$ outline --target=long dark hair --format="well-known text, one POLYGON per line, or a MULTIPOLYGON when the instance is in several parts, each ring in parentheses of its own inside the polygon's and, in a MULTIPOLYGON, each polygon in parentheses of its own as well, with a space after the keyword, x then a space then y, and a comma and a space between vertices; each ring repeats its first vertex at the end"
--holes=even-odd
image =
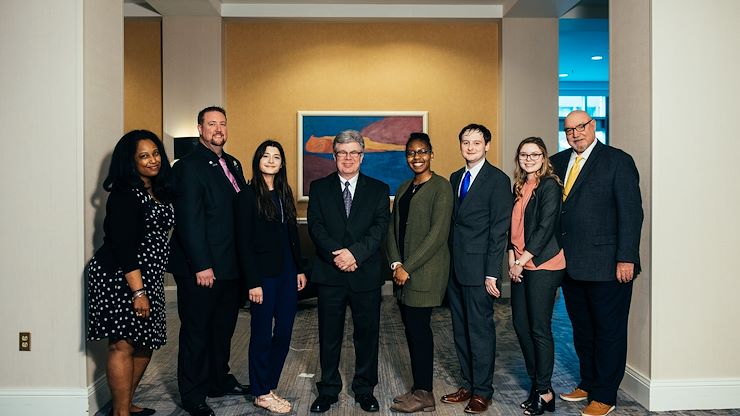
POLYGON ((520 167, 519 154, 522 148, 526 144, 535 144, 539 149, 542 154, 543 163, 539 171, 535 172, 535 189, 539 186, 541 179, 549 177, 554 178, 562 187, 562 183, 554 171, 554 169, 550 161, 546 146, 543 140, 539 137, 528 137, 521 141, 517 148, 514 160, 515 162, 514 183, 513 188, 516 201, 522 197, 522 190, 527 180, 527 172, 520 167))
POLYGON ((161 159, 160 171, 157 176, 152 178, 152 194, 161 202, 167 203, 171 200, 170 163, 163 144, 156 134, 147 130, 133 130, 121 137, 115 147, 112 156, 108 174, 103 183, 103 189, 109 192, 114 189, 127 190, 134 188, 144 189, 145 185, 136 169, 135 159, 138 143, 142 140, 150 140, 157 146, 161 159))
POLYGON ((280 143, 271 139, 267 139, 259 145, 255 152, 252 163, 252 185, 256 194, 257 210, 260 215, 269 220, 281 220, 280 210, 271 196, 269 190, 259 166, 261 158, 265 154, 267 147, 274 147, 278 149, 281 159, 281 166, 274 179, 274 189, 282 205, 284 220, 296 222, 296 210, 293 198, 293 194, 287 180, 285 153, 280 143))

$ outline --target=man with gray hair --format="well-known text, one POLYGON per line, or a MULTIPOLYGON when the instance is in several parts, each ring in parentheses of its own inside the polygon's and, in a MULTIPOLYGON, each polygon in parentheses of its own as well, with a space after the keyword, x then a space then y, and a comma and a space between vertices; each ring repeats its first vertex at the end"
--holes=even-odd
POLYGON ((342 380, 339 371, 339 363, 343 338, 346 306, 350 305, 354 328, 353 338, 355 347, 356 365, 352 386, 356 401, 364 411, 377 412, 380 406, 372 393, 378 381, 378 348, 381 292, 380 288, 384 284, 380 248, 389 220, 389 185, 360 173, 360 167, 364 157, 364 138, 356 130, 344 130, 334 138, 333 150, 337 171, 311 183, 309 193, 308 226, 317 254, 311 278, 318 291, 318 305, 321 381, 317 383, 319 395, 310 407, 310 411, 320 413, 327 411, 337 400, 342 388, 342 380))

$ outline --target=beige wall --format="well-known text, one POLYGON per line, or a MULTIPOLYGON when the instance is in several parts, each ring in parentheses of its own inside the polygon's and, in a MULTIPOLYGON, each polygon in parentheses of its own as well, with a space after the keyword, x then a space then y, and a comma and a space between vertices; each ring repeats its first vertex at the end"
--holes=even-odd
MULTIPOLYGON (((652 238, 652 380, 733 378, 740 393, 740 362, 737 351, 740 340, 736 318, 740 313, 738 270, 732 265, 740 249, 738 209, 740 202, 737 181, 736 136, 740 90, 737 69, 740 64, 740 27, 736 24, 740 11, 740 2, 733 0, 704 1, 701 8, 689 0, 653 0, 651 14, 653 117, 653 211, 661 214, 653 217, 652 238)), ((740 408, 740 394, 734 394, 733 404, 740 408)))
POLYGON ((538 136, 542 138, 551 154, 557 153, 558 127, 558 18, 507 18, 503 20, 502 47, 502 89, 503 103, 501 108, 502 114, 502 169, 511 177, 515 168, 514 157, 518 145, 522 139, 531 136, 538 136))
POLYGON ((126 18, 124 24, 124 132, 136 129, 149 129, 162 138, 162 45, 161 18, 126 18))
POLYGON ((163 138, 169 155, 174 155, 172 137, 183 137, 198 136, 196 116, 201 109, 210 105, 223 105, 222 60, 222 50, 221 46, 222 30, 220 17, 166 16, 162 18, 163 96, 163 138))
POLYGON ((23 415, 40 414, 86 414, 88 407, 88 385, 84 336, 83 267, 92 250, 95 212, 93 185, 110 144, 121 134, 121 56, 122 28, 121 2, 116 0, 79 0, 64 2, 41 0, 33 2, 11 2, 4 5, 0 20, 0 48, 5 66, 0 82, 3 98, 0 102, 0 121, 7 126, 18 126, 22 139, 0 153, 0 181, 5 198, 0 219, 0 253, 4 276, 0 285, 0 342, 0 408, 3 414, 23 415), (17 333, 22 330, 32 331, 32 352, 18 352, 17 333))
MULTIPOLYGON (((261 141, 268 137, 279 139, 288 153, 288 169, 291 186, 296 187, 297 110, 424 110, 429 112, 429 131, 435 150, 434 171, 445 176, 462 166, 457 137, 459 130, 471 121, 486 124, 493 132, 495 139, 489 159, 497 163, 499 109, 500 23, 496 21, 481 23, 366 23, 286 22, 226 20, 224 32, 225 77, 230 139, 229 150, 249 167, 254 150, 261 141)), ((303 202, 298 209, 305 213, 303 202)))
MULTIPOLYGON (((123 56, 124 39, 123 18, 120 0, 85 0, 84 41, 84 196, 83 204, 85 215, 85 253, 83 264, 91 257, 95 249, 102 245, 102 225, 105 214, 105 205, 108 193, 102 190, 102 183, 106 175, 113 148, 123 132, 123 75, 124 71, 123 56)), ((90 386, 89 409, 93 414, 109 400, 109 391, 105 382, 107 347, 107 341, 87 342, 87 371, 86 386, 90 386)), ((87 321, 84 314, 81 322, 87 321)))
MULTIPOLYGON (((640 248, 642 272, 634 283, 629 325, 627 372, 635 372, 638 377, 650 378, 650 320, 651 314, 650 305, 651 297, 650 286, 652 277, 651 258, 652 197, 651 142, 650 35, 650 2, 643 0, 610 1, 610 128, 609 135, 611 144, 626 151, 633 156, 641 177, 640 185, 645 216, 642 231, 640 248)), ((638 396, 638 387, 624 384, 623 388, 634 396, 638 396)))

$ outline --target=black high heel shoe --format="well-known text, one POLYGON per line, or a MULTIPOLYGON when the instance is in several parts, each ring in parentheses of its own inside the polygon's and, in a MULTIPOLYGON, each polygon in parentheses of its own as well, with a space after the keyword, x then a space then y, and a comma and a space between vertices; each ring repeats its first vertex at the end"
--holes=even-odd
POLYGON ((534 401, 525 409, 524 414, 527 415, 542 415, 545 411, 550 412, 555 412, 555 396, 554 392, 550 388, 545 390, 541 390, 536 392, 536 397, 534 401), (542 396, 548 394, 546 393, 551 393, 553 398, 549 401, 544 401, 542 396))
POLYGON ((529 395, 527 399, 520 404, 521 409, 526 409, 535 401, 537 397, 537 393, 535 388, 533 385, 530 389, 529 395))

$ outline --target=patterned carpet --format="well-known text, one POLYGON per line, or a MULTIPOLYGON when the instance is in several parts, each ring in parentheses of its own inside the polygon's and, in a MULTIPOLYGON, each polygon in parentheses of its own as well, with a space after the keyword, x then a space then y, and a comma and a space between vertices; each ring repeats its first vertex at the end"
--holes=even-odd
MULTIPOLYGON (((319 379, 318 338, 315 298, 300 302, 295 325, 291 348, 277 392, 294 404, 293 414, 307 415, 309 406, 316 396, 315 382, 319 379)), ((497 354, 494 378, 494 402, 485 415, 520 415, 522 410, 517 406, 527 395, 528 381, 521 354, 511 322, 511 312, 508 299, 496 302, 495 315, 497 334, 497 354)), ((188 415, 179 406, 176 378, 177 334, 179 329, 174 292, 168 292, 168 344, 155 353, 151 364, 136 394, 136 401, 138 405, 157 409, 157 416, 169 415, 174 416, 188 415)), ((407 349, 401 321, 393 298, 386 296, 383 301, 381 313, 379 384, 375 391, 381 406, 380 415, 395 414, 389 410, 392 397, 407 390, 411 380, 407 349)), ((432 317, 435 345, 434 392, 437 399, 443 394, 455 391, 460 384, 459 367, 453 346, 449 309, 436 307, 432 317)), ((578 366, 572 343, 571 327, 561 297, 555 307, 553 326, 556 338, 556 361, 553 378, 553 387, 559 392, 572 389, 577 380, 578 366)), ((354 363, 351 320, 347 319, 340 368, 345 386, 337 404, 333 405, 327 416, 348 415, 368 415, 355 404, 348 385, 351 381, 354 363)), ((249 311, 241 310, 232 345, 232 372, 242 383, 247 383, 247 350, 249 335, 249 311)), ((620 391, 618 407, 613 415, 642 415, 655 414, 677 416, 740 415, 740 410, 689 411, 675 412, 648 412, 630 397, 620 391)), ((247 415, 270 415, 267 411, 257 408, 243 397, 227 397, 207 400, 218 416, 247 415)), ((580 415, 583 403, 568 403, 558 400, 556 415, 580 415)), ((428 415, 463 415, 464 406, 438 403, 436 411, 428 415)), ((105 415, 110 408, 106 406, 98 415, 105 415)))

